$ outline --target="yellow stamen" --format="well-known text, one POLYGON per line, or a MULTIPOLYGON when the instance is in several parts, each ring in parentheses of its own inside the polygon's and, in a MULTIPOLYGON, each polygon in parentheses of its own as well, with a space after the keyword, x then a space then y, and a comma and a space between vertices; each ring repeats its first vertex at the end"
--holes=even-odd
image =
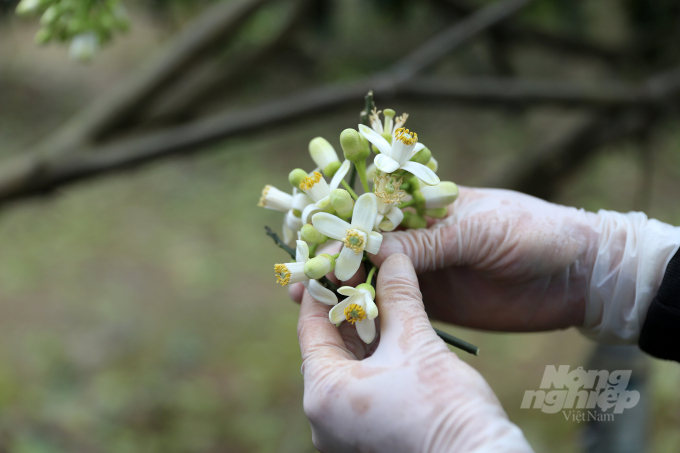
POLYGON ((411 132, 407 129, 400 127, 395 132, 395 138, 400 141, 406 145, 414 145, 418 141, 416 132, 411 132))
POLYGON ((305 190, 305 191, 310 189, 321 180, 322 176, 320 172, 314 172, 313 174, 301 180, 300 185, 299 184, 300 189, 305 190))
POLYGON ((386 204, 395 204, 401 201, 401 200, 406 194, 400 187, 403 181, 403 176, 396 177, 389 174, 377 174, 374 178, 374 194, 386 204))
POLYGON ((344 313, 347 321, 353 324, 356 322, 366 319, 366 314, 363 308, 360 305, 352 303, 354 304, 350 304, 345 308, 344 313))
POLYGON ((290 271, 288 269, 285 264, 275 264, 275 272, 277 280, 277 283, 281 284, 281 286, 285 286, 289 283, 291 275, 290 271))
POLYGON ((357 255, 363 252, 364 248, 365 248, 364 243, 364 238, 360 233, 355 230, 347 230, 347 236, 343 241, 344 245, 354 251, 357 255))
POLYGON ((266 203, 266 198, 267 194, 272 187, 271 185, 266 185, 263 190, 262 193, 261 197, 258 203, 258 207, 265 207, 266 203))

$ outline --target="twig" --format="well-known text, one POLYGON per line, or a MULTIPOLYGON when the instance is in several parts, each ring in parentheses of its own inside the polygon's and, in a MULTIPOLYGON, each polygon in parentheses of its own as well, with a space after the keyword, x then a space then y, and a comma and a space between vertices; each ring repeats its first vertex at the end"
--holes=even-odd
POLYGON ((447 333, 438 329, 433 327, 438 336, 445 342, 450 345, 460 349, 473 355, 479 355, 479 348, 476 346, 447 333))

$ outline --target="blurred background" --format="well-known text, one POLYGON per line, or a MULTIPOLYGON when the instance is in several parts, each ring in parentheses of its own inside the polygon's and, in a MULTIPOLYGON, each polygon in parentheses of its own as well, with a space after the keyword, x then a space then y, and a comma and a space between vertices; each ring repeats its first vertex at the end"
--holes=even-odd
MULTIPOLYGON (((281 215, 255 207, 265 183, 286 189, 288 169, 311 166, 306 144, 319 134, 335 144, 343 128, 356 127, 366 91, 373 89, 377 106, 411 114, 408 124, 434 153, 441 178, 465 185, 515 188, 559 203, 590 209, 641 210, 662 221, 680 225, 680 134, 676 109, 680 87, 680 5, 672 0, 526 1, 412 0, 230 0, 218 1, 150 0, 125 3, 130 16, 130 32, 116 35, 87 65, 68 61, 68 44, 34 45, 39 20, 15 17, 16 0, 0 0, 0 383, 0 452, 312 452, 311 432, 302 409, 302 382, 296 332, 298 309, 272 277, 272 266, 286 257, 263 232, 264 224, 280 229, 281 215)), ((680 452, 680 365, 649 359, 632 349, 621 354, 605 350, 593 356, 594 344, 573 331, 524 334, 487 333, 436 325, 481 347, 480 357, 458 354, 482 373, 537 451, 565 452, 600 451, 680 452), (638 416, 618 434, 534 410, 519 409, 525 390, 537 390, 546 365, 564 365, 632 370, 643 397, 638 416), (593 433, 610 437, 610 449, 594 447, 593 433)))

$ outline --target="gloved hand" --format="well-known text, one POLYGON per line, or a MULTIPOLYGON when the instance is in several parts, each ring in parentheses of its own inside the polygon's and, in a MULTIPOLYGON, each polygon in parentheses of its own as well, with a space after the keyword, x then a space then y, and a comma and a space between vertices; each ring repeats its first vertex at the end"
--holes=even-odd
POLYGON ((637 341, 649 304, 656 294, 668 262, 680 245, 680 229, 646 217, 643 213, 623 214, 601 210, 597 214, 554 204, 514 191, 460 187, 459 199, 450 206, 448 217, 426 229, 385 233, 379 254, 370 256, 376 265, 381 265, 386 258, 395 253, 403 253, 410 257, 417 271, 428 313, 443 321, 487 330, 532 331, 578 326, 587 335, 597 340, 610 343, 633 343, 637 341))
POLYGON ((328 319, 329 307, 315 301, 305 292, 302 301, 298 330, 303 362, 304 386, 304 409, 311 423, 314 444, 321 452, 423 452, 531 452, 530 448, 519 429, 509 421, 493 392, 479 374, 450 351, 433 330, 423 308, 417 279, 410 260, 402 255, 394 255, 384 261, 378 277, 376 302, 379 309, 380 338, 369 345, 362 343, 351 324, 344 323, 338 330, 328 319))

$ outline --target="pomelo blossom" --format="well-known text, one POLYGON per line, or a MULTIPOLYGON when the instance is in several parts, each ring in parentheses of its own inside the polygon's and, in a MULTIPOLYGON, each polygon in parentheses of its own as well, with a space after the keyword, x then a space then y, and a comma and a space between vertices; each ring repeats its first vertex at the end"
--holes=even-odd
POLYGON ((426 147, 421 143, 418 143, 417 134, 406 129, 402 128, 396 129, 393 140, 391 144, 383 137, 372 129, 363 125, 359 125, 359 130, 363 136, 381 152, 375 156, 374 162, 378 170, 384 173, 392 173, 398 170, 405 170, 417 177, 424 183, 428 185, 435 185, 440 182, 439 178, 431 169, 424 165, 410 160, 415 154, 426 147))
POLYGON ((371 254, 377 254, 383 239, 381 234, 373 230, 377 213, 377 204, 376 197, 372 192, 361 195, 357 200, 353 212, 351 224, 346 222, 338 217, 324 212, 316 213, 312 218, 313 226, 321 233, 333 239, 343 242, 343 246, 339 256, 336 261, 335 276, 342 281, 347 281, 354 275, 361 265, 364 251, 371 254))
POLYGON ((315 171, 300 182, 300 189, 313 200, 313 204, 306 206, 302 213, 301 217, 303 224, 309 223, 311 217, 314 213, 329 209, 331 191, 336 190, 352 165, 349 160, 345 160, 334 175, 329 186, 320 172, 315 171))
POLYGON ((377 215, 375 223, 375 228, 384 231, 392 231, 400 224, 404 217, 403 211, 399 208, 402 198, 407 194, 399 188, 403 181, 403 177, 386 174, 382 173, 378 173, 374 178, 374 191, 377 201, 377 215))
POLYGON ((344 321, 350 322, 356 326, 357 333, 365 343, 370 344, 375 338, 376 334, 375 319, 378 315, 378 309, 374 301, 375 293, 374 289, 368 284, 361 284, 355 288, 347 286, 341 287, 337 292, 348 297, 333 307, 329 313, 329 318, 332 323, 338 325, 344 321))
POLYGON ((318 301, 328 305, 335 305, 337 302, 337 298, 333 291, 326 288, 314 279, 309 279, 304 272, 305 265, 309 260, 309 249, 307 243, 301 240, 297 240, 296 255, 296 262, 292 263, 278 264, 275 265, 275 271, 277 282, 283 286, 290 284, 302 282, 312 297, 318 301))
POLYGON ((302 227, 303 223, 300 216, 305 207, 313 203, 311 198, 295 189, 293 189, 293 195, 284 192, 271 185, 266 185, 263 190, 259 202, 257 206, 285 213, 283 225, 282 229, 283 233, 283 240, 287 245, 291 245, 297 234, 302 227))

